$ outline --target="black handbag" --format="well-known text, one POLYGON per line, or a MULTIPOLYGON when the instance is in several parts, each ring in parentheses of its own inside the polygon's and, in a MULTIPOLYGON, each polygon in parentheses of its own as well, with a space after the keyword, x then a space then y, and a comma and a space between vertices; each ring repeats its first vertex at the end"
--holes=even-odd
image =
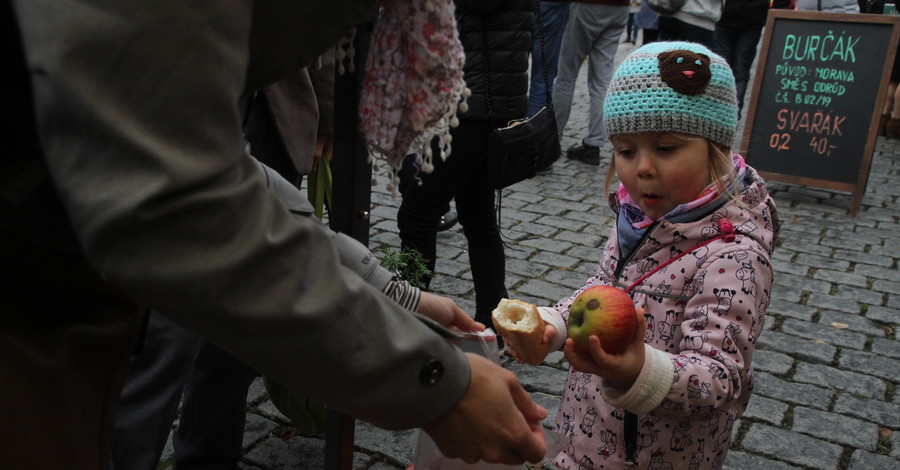
MULTIPOLYGON (((488 141, 488 166, 492 188, 501 189, 533 177, 539 172, 550 167, 561 156, 561 149, 551 95, 549 79, 544 51, 544 41, 543 24, 540 11, 540 1, 537 1, 537 15, 542 55, 542 66, 548 105, 542 108, 532 116, 524 119, 511 121, 506 127, 492 129, 488 141)), ((489 120, 493 112, 490 75, 488 65, 488 50, 483 29, 482 38, 484 48, 482 59, 486 80, 487 90, 486 94, 489 120)))
POLYGON ((489 169, 494 189, 501 189, 533 177, 539 172, 551 166, 561 154, 561 150, 554 111, 552 107, 545 106, 534 115, 528 118, 511 122, 509 126, 492 130, 489 139, 489 169))

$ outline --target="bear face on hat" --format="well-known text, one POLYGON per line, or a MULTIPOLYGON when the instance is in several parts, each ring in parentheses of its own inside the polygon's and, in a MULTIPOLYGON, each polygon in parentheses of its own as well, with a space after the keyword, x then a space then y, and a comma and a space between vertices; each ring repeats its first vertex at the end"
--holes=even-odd
POLYGON ((702 93, 706 88, 711 78, 710 63, 710 57, 704 54, 686 50, 662 51, 658 56, 661 79, 676 91, 683 94, 694 95, 702 93))

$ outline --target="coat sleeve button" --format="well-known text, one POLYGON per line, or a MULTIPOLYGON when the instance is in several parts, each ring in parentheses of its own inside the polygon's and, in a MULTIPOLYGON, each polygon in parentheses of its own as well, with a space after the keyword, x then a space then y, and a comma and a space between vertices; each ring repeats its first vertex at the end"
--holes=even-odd
POLYGON ((442 363, 435 359, 431 359, 421 368, 419 379, 422 384, 426 386, 434 386, 439 382, 443 375, 444 371, 444 367, 442 363))

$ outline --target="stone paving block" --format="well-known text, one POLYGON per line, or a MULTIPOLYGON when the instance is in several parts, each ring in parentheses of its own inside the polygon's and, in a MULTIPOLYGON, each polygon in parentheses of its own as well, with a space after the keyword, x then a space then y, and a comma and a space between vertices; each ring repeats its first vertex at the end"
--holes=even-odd
POLYGON ((793 366, 794 361, 792 357, 778 352, 765 350, 761 349, 757 349, 753 354, 752 363, 755 370, 778 375, 787 373, 793 366))
POLYGON ((570 294, 583 285, 585 280, 591 275, 584 273, 580 273, 576 270, 552 270, 544 276, 543 280, 553 283, 562 285, 568 288, 570 294))
POLYGON ((854 272, 868 276, 873 276, 867 270, 872 267, 889 268, 893 265, 893 258, 877 254, 836 249, 833 254, 834 258, 851 262, 856 263, 854 272))
MULTIPOLYGON (((884 259, 884 265, 861 264, 857 264, 854 269, 855 273, 876 279, 880 279, 897 282, 900 281, 900 274, 897 269, 893 268, 894 258, 878 257, 880 259, 884 259)), ((895 258, 897 257, 895 252, 895 258)))
POLYGON ((839 444, 874 451, 877 447, 879 428, 876 424, 839 414, 799 406, 794 408, 792 430, 806 434, 839 444))
POLYGON ((894 340, 879 338, 875 338, 872 343, 871 350, 873 353, 898 359, 900 359, 900 341, 893 339, 894 340))
POLYGON ((444 295, 458 297, 464 297, 471 291, 473 291, 471 280, 459 279, 447 276, 435 276, 432 281, 429 287, 430 291, 443 294, 444 295))
POLYGON ((785 414, 790 406, 786 403, 765 397, 757 394, 753 394, 743 415, 742 418, 747 419, 754 419, 764 421, 777 427, 780 427, 784 419, 785 414))
MULTIPOLYGON (((538 241, 553 241, 552 236, 559 231, 559 228, 537 222, 537 217, 536 219, 526 222, 521 222, 515 227, 528 235, 518 241, 522 243, 529 241, 533 242, 538 241)), ((545 246, 537 246, 540 248, 553 253, 562 253, 562 251, 555 249, 549 249, 545 246)), ((528 246, 535 246, 533 243, 528 246)))
POLYGON ((848 393, 844 393, 839 395, 834 405, 834 412, 852 416, 885 426, 895 430, 900 429, 900 404, 875 399, 859 398, 848 393))
POLYGON ((812 293, 807 300, 807 305, 825 309, 829 309, 856 314, 861 312, 861 305, 858 301, 851 299, 842 299, 828 293, 812 293))
MULTIPOLYGON (((558 205, 538 203, 539 204, 524 204, 519 210, 523 212, 532 212, 540 215, 543 217, 538 217, 537 220, 548 218, 545 216, 551 216, 563 214, 566 210, 558 205)), ((539 222, 542 223, 547 224, 552 226, 553 224, 546 222, 539 222)), ((584 221, 580 225, 587 225, 584 221)))
POLYGON ((900 461, 891 457, 872 453, 861 450, 856 450, 851 455, 848 467, 848 470, 897 470, 900 466, 900 461))
POLYGON ((801 363, 797 367, 793 377, 794 382, 807 383, 839 390, 870 398, 885 399, 886 387, 883 381, 878 378, 849 370, 840 369, 819 364, 801 363))
POLYGON ((841 299, 851 300, 859 303, 871 305, 882 305, 884 294, 871 289, 839 284, 832 294, 833 297, 841 299))
POLYGON ((269 400, 265 400, 264 402, 260 403, 256 410, 258 414, 268 419, 284 425, 290 424, 290 420, 269 400))
MULTIPOLYGON (((544 225, 560 231, 568 231, 577 232, 583 230, 588 224, 584 222, 578 222, 572 219, 548 215, 544 215, 533 221, 537 224, 544 225)), ((557 208, 557 210, 563 210, 557 208)))
MULTIPOLYGON (((785 235, 783 244, 784 248, 793 251, 800 253, 797 257, 797 261, 803 262, 804 254, 808 254, 824 256, 830 256, 835 250, 830 247, 818 245, 814 243, 810 243, 810 232, 806 232, 798 231, 795 235, 789 238, 785 235)), ((811 232, 821 230, 821 227, 816 227, 810 224, 809 229, 811 232)), ((803 230, 803 227, 794 227, 798 230, 803 230)))
POLYGON ((839 361, 841 367, 893 381, 900 379, 900 362, 880 355, 859 351, 844 350, 841 354, 839 361))
POLYGON ((798 298, 791 302, 790 299, 772 299, 766 313, 796 318, 800 320, 811 321, 814 315, 818 310, 814 307, 797 304, 800 299, 799 292, 794 292, 798 298))
POLYGON ((876 306, 870 306, 867 311, 865 317, 871 320, 877 321, 891 325, 896 325, 900 324, 900 308, 895 308, 876 306))
POLYGON ((502 201, 504 204, 508 202, 518 201, 522 203, 534 204, 545 200, 545 197, 539 194, 525 191, 504 191, 502 201))
POLYGON ((538 249, 538 250, 551 253, 563 253, 572 247, 572 244, 568 242, 559 241, 547 238, 531 238, 522 240, 520 244, 538 249))
POLYGON ((782 401, 793 404, 797 404, 819 409, 826 409, 832 400, 833 394, 831 390, 811 384, 798 383, 787 381, 763 372, 755 374, 755 386, 754 393, 769 398, 782 401))
POLYGON ((857 349, 863 349, 868 338, 863 334, 836 328, 827 324, 820 324, 790 319, 786 319, 782 325, 781 330, 785 333, 802 337, 814 340, 821 340, 834 345, 847 347, 857 349))
POLYGON ((594 258, 599 260, 600 251, 607 238, 604 236, 578 231, 562 231, 555 236, 555 238, 570 242, 577 246, 572 247, 577 248, 593 249, 597 250, 594 258))
POLYGON ((520 245, 518 242, 512 242, 508 239, 506 242, 507 245, 504 251, 507 259, 507 263, 512 260, 528 260, 541 251, 534 248, 520 245))
POLYGON ((730 450, 727 455, 724 463, 723 470, 793 470, 795 469, 802 470, 802 467, 795 466, 790 464, 739 451, 730 450))
POLYGON ((540 280, 527 280, 525 283, 517 287, 518 291, 525 294, 544 299, 548 301, 540 305, 550 305, 555 304, 558 300, 570 295, 573 291, 570 287, 555 284, 540 280))
POLYGON ((370 453, 377 452, 401 463, 412 463, 415 457, 415 451, 419 436, 419 430, 415 429, 399 431, 390 431, 378 428, 368 423, 361 421, 355 421, 354 445, 370 453))
POLYGON ((803 264, 816 268, 818 271, 827 270, 842 272, 848 271, 850 267, 850 262, 845 260, 836 259, 832 257, 827 257, 815 255, 804 255, 802 259, 803 264))
POLYGON ((571 249, 564 253, 566 255, 575 257, 583 261, 587 261, 592 262, 596 265, 599 261, 601 248, 597 248, 578 245, 574 245, 571 249))
POLYGON ((824 269, 819 269, 812 275, 813 279, 818 279, 837 284, 845 284, 860 287, 865 287, 868 285, 868 281, 866 277, 858 274, 824 269))
POLYGON ((544 275, 551 270, 555 269, 555 267, 546 263, 540 261, 524 260, 517 260, 507 260, 506 265, 506 269, 507 273, 514 273, 522 276, 526 278, 538 278, 544 275))
POLYGON ((857 332, 868 336, 881 337, 885 337, 885 331, 864 317, 859 315, 830 311, 825 311, 820 315, 819 324, 830 326, 834 323, 847 325, 849 328, 843 331, 857 332))
POLYGON ((791 274, 800 277, 806 277, 810 270, 810 266, 808 265, 788 260, 783 260, 773 259, 772 263, 776 278, 779 274, 791 274))
POLYGON ((893 258, 897 258, 897 253, 899 248, 894 245, 890 244, 890 240, 886 240, 885 246, 875 246, 870 249, 869 253, 878 256, 882 256, 888 259, 893 258))
POLYGON ((842 450, 840 446, 799 433, 760 424, 753 424, 743 439, 741 445, 745 450, 762 455, 819 470, 830 470, 838 468, 838 463, 842 450))
POLYGON ((769 331, 759 337, 757 345, 764 349, 774 350, 786 353, 796 358, 812 362, 825 363, 830 363, 833 359, 836 353, 836 349, 833 345, 817 343, 811 340, 773 331, 769 331))
POLYGON ((503 366, 513 372, 528 392, 541 393, 556 396, 561 396, 566 383, 568 371, 546 366, 533 366, 526 364, 520 364, 514 361, 507 362, 503 366))
POLYGON ((887 293, 900 292, 900 282, 895 281, 879 280, 874 281, 872 286, 872 290, 878 292, 887 293))
POLYGON ((576 266, 582 261, 576 258, 562 254, 540 252, 530 259, 531 262, 544 264, 553 268, 571 268, 576 266))
POLYGON ((465 256, 466 260, 452 259, 445 257, 441 257, 437 260, 435 268, 435 277, 440 276, 446 276, 454 278, 462 277, 465 273, 470 272, 470 266, 468 262, 467 256, 465 256))
POLYGON ((887 307, 895 309, 900 309, 900 295, 890 294, 892 295, 888 295, 888 299, 886 305, 887 307))
POLYGON ((831 283, 826 281, 797 276, 789 274, 780 273, 776 273, 773 285, 775 286, 774 290, 782 289, 804 291, 816 293, 823 293, 828 294, 831 290, 831 283))

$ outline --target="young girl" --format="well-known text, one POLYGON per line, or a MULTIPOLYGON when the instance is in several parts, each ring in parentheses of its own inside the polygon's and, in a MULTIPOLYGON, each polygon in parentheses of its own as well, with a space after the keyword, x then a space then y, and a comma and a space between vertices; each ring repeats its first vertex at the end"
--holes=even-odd
POLYGON ((762 327, 772 285, 770 258, 779 227, 776 209, 760 177, 738 155, 729 154, 738 117, 733 76, 724 59, 695 43, 659 42, 643 46, 625 59, 612 79, 604 105, 605 125, 615 150, 606 185, 610 185, 614 171, 621 183, 610 202, 618 217, 595 275, 580 289, 554 307, 539 308, 547 326, 544 339, 555 350, 563 348, 571 367, 555 424, 570 442, 554 463, 564 469, 619 469, 632 465, 645 469, 721 469, 734 425, 746 407, 753 386, 752 353, 762 327), (567 335, 566 323, 573 298, 587 287, 598 284, 613 285, 628 292, 637 308, 638 330, 632 343, 618 355, 605 354, 596 335, 591 337, 590 352, 577 350, 567 335))

